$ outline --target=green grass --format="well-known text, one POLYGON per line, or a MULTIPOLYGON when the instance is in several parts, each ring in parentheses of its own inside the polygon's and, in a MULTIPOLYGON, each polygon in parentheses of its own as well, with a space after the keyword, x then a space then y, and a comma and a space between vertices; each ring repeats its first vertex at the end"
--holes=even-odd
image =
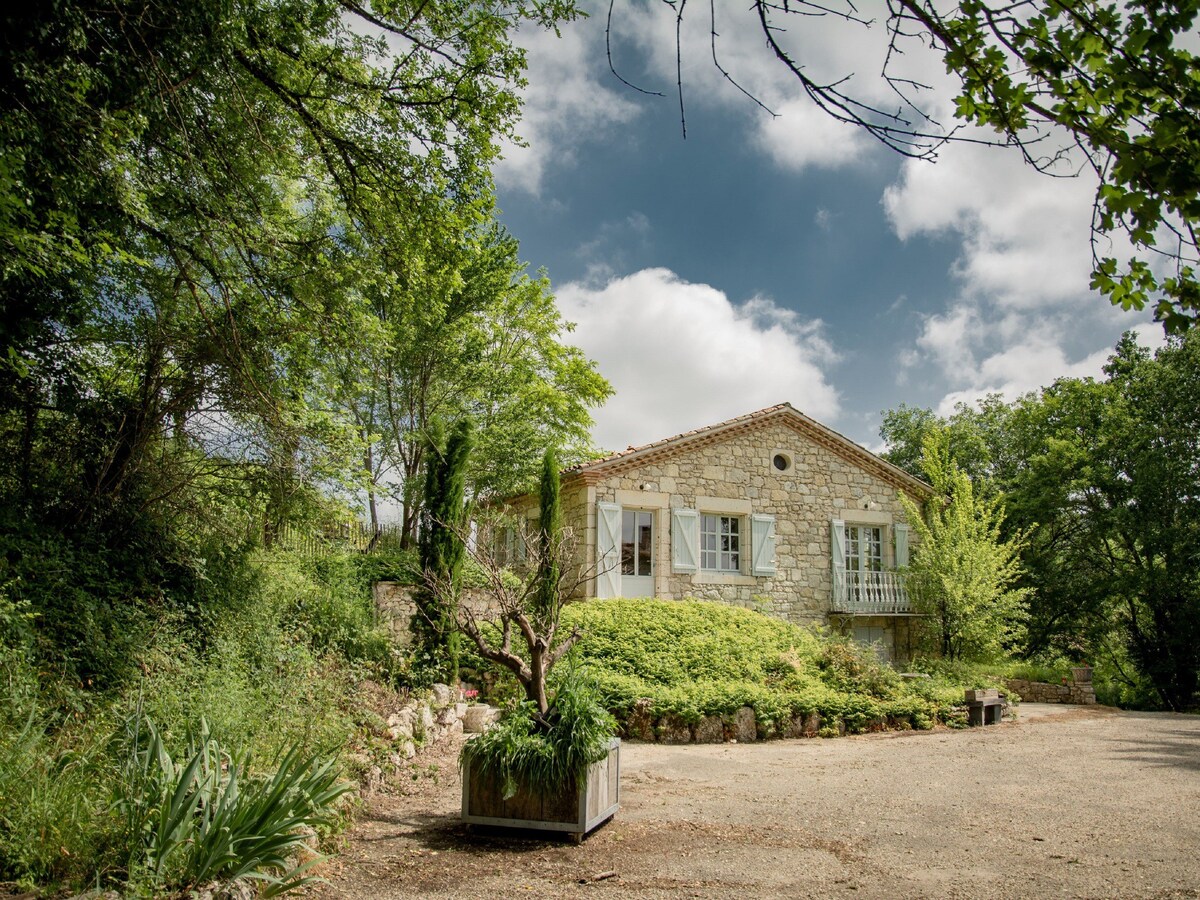
POLYGON ((403 676, 404 662, 374 622, 369 582, 383 570, 400 572, 407 563, 403 555, 382 561, 348 554, 317 559, 272 550, 249 558, 256 576, 240 582, 245 595, 223 603, 202 629, 177 610, 159 610, 149 640, 126 664, 133 674, 116 689, 90 689, 38 660, 35 630, 14 604, 0 605, 0 882, 76 893, 84 887, 160 893, 185 887, 199 877, 266 879, 268 892, 296 885, 304 873, 288 875, 284 860, 293 840, 270 822, 287 824, 299 814, 315 823, 328 823, 327 781, 364 751, 387 753, 373 733, 370 704, 403 676), (157 778, 131 779, 124 724, 135 714, 155 722, 157 778), (169 795, 187 806, 158 843, 145 843, 146 829, 128 828, 128 811, 163 812, 159 799, 169 795), (205 804, 186 804, 203 795, 223 804, 224 818, 206 825, 204 846, 188 828, 203 822, 205 804), (204 746, 208 755, 187 778, 183 777, 204 746), (317 796, 319 809, 304 810, 304 794, 317 796), (193 739, 203 723, 211 731, 201 746, 193 739))
POLYGON ((760 613, 710 602, 618 599, 591 601, 570 606, 564 613, 564 625, 578 627, 585 635, 576 650, 578 662, 595 682, 606 706, 623 720, 640 701, 648 701, 652 717, 673 714, 692 724, 707 716, 729 716, 744 705, 753 709, 761 730, 781 732, 794 716, 817 713, 827 725, 842 724, 848 732, 862 732, 886 723, 896 727, 928 728, 939 722, 958 720, 954 707, 962 702, 962 685, 949 677, 907 682, 867 651, 847 641, 780 621, 760 613))

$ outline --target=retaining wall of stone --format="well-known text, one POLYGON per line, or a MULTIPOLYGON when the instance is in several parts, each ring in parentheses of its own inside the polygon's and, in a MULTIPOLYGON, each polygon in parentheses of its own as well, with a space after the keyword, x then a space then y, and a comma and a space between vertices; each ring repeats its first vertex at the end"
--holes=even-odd
MULTIPOLYGON (((487 705, 463 702, 446 684, 434 684, 428 696, 411 698, 385 720, 382 737, 386 738, 394 749, 387 755, 387 764, 392 770, 392 776, 401 774, 409 761, 418 756, 422 748, 431 746, 449 738, 466 733, 480 732, 498 717, 500 711, 487 705)), ((384 766, 364 757, 362 761, 364 773, 362 777, 364 793, 372 793, 385 782, 384 766)))
POLYGON ((1009 690, 1019 695, 1024 702, 1090 705, 1097 703, 1095 692, 1091 681, 1075 681, 1064 684, 1055 684, 1017 679, 1006 680, 1006 685, 1009 690))
MULTIPOLYGON (((698 723, 688 723, 679 715, 671 714, 654 717, 650 711, 650 700, 638 702, 619 728, 619 735, 626 740, 672 744, 736 742, 745 743, 771 739, 817 737, 825 727, 836 728, 838 735, 846 733, 845 725, 839 720, 823 720, 819 713, 799 715, 783 722, 766 724, 758 722, 752 707, 740 707, 733 715, 703 717, 698 723)), ((902 730, 912 728, 911 723, 906 720, 881 718, 867 724, 867 731, 902 730)))

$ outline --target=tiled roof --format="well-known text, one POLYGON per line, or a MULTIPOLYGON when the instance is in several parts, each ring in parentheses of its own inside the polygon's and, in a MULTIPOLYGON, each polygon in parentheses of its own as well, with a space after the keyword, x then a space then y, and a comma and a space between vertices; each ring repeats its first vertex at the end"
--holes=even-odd
POLYGON ((689 437, 701 435, 762 417, 767 414, 784 409, 794 409, 789 403, 782 403, 742 415, 716 424, 695 429, 650 443, 638 446, 629 446, 624 450, 611 453, 605 456, 577 464, 563 471, 564 475, 570 473, 592 469, 601 465, 668 445, 689 437))
POLYGON ((789 403, 780 403, 712 425, 695 429, 640 446, 631 446, 603 457, 578 464, 563 471, 564 477, 622 469, 641 460, 658 459, 699 442, 707 443, 731 432, 744 432, 772 419, 780 418, 796 430, 868 470, 872 470, 894 484, 919 495, 928 495, 931 490, 927 484, 867 450, 857 443, 800 412, 789 403))

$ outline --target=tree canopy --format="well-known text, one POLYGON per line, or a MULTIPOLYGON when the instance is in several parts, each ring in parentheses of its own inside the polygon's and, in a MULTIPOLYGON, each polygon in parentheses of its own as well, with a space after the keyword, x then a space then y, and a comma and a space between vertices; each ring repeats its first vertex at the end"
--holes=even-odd
MULTIPOLYGON (((427 356, 452 348, 454 370, 483 368, 498 334, 537 335, 536 352, 509 352, 509 410, 522 390, 581 392, 542 400, 533 415, 557 403, 565 430, 586 428, 587 405, 607 390, 588 362, 557 342, 566 333, 544 279, 523 279, 514 241, 495 232, 490 167, 518 117, 525 54, 513 40, 518 27, 549 27, 576 14, 568 0, 488 3, 327 0, 203 0, 183 5, 153 0, 58 1, 14 6, 0 14, 0 337, 0 516, 12 541, 0 582, 40 613, 54 607, 61 653, 104 653, 113 666, 128 665, 144 623, 175 601, 201 607, 213 581, 206 563, 322 507, 338 484, 360 482, 383 435, 374 422, 347 414, 347 385, 368 381, 367 349, 413 350, 433 329, 394 332, 377 300, 403 296, 408 320, 445 324, 447 305, 463 301, 473 310, 471 337, 429 342, 427 356), (61 566, 50 557, 70 552, 87 563, 61 566)), ((484 413, 481 392, 474 388, 442 421, 484 413)), ((109 663, 93 660, 75 667, 105 681, 109 663)), ((423 445, 427 435, 405 433, 404 440, 423 445)))
POLYGON ((934 429, 922 441, 921 471, 933 486, 935 494, 922 511, 906 494, 899 497, 918 539, 914 558, 908 570, 909 583, 916 607, 923 615, 921 626, 934 652, 948 659, 989 660, 1019 648, 1027 616, 1026 601, 1031 589, 1019 586, 1020 554, 1026 535, 1019 533, 1004 539, 1001 534, 1004 512, 1002 499, 978 492, 972 480, 951 458, 946 430, 934 429))
MULTIPOLYGON (((1168 331, 1183 331, 1200 321, 1200 296, 1194 270, 1198 256, 1195 227, 1200 216, 1200 119, 1197 115, 1200 65, 1192 39, 1200 4, 1193 0, 1137 0, 1128 4, 1083 0, 976 0, 948 5, 929 0, 889 0, 879 19, 850 0, 777 2, 754 0, 750 7, 770 54, 797 80, 811 101, 833 118, 864 129, 884 145, 905 156, 933 160, 950 140, 1015 146, 1030 164, 1051 175, 1077 174, 1086 167, 1098 180, 1092 227, 1093 288, 1124 309, 1151 306, 1168 331), (814 74, 788 32, 806 33, 832 18, 885 31, 887 48, 881 72, 890 99, 881 102, 876 91, 856 92, 850 71, 825 80, 814 74), (899 68, 903 58, 933 50, 962 86, 954 104, 958 125, 941 125, 931 111, 929 87, 899 68), (1136 252, 1120 260, 1112 238, 1126 238, 1136 252)), ((712 61, 734 85, 738 74, 719 61, 720 35, 717 6, 710 7, 712 61)), ((685 15, 698 15, 683 4, 669 4, 678 30, 685 15)), ((678 92, 682 109, 684 86, 681 75, 678 92)), ((681 63, 685 42, 676 41, 681 63)))
POLYGON ((1101 380, 1064 378, 1044 389, 1008 403, 990 397, 979 410, 963 406, 946 421, 927 410, 904 408, 885 414, 884 436, 891 448, 884 455, 903 466, 927 435, 943 431, 949 458, 990 481, 1007 508, 1004 536, 1029 533, 1021 554, 1024 586, 1032 589, 1026 651, 1059 653, 1077 660, 1106 661, 1127 674, 1131 699, 1181 709, 1196 705, 1200 673, 1200 467, 1200 339, 1194 329, 1151 355, 1128 333, 1115 348, 1101 380))

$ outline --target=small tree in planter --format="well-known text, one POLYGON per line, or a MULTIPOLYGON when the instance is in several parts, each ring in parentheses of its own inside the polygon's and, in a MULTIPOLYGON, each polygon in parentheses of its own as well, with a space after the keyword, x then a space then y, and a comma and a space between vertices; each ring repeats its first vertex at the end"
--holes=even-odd
POLYGON ((546 680, 551 670, 581 637, 577 629, 559 639, 560 612, 585 577, 574 561, 574 534, 561 526, 558 467, 552 450, 543 459, 539 523, 534 535, 521 528, 518 537, 526 549, 524 572, 512 573, 478 550, 474 552, 486 579, 489 611, 479 613, 464 605, 460 610, 459 625, 481 656, 511 671, 524 691, 526 699, 508 712, 495 727, 465 743, 461 758, 464 774, 463 817, 468 821, 584 833, 615 812, 618 796, 615 722, 590 689, 574 673, 560 681, 553 695, 546 680))

